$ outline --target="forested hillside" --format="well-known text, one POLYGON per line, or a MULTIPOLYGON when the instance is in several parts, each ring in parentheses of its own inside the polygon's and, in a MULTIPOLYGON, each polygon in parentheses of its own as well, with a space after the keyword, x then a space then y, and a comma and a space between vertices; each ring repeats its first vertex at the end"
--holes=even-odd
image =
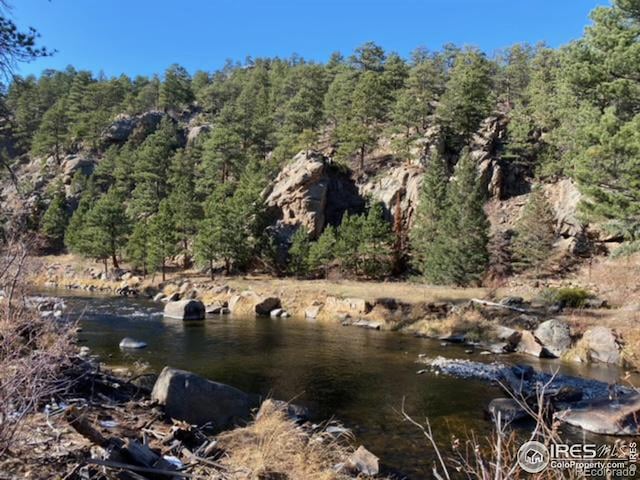
POLYGON ((178 65, 171 65, 160 77, 113 78, 72 68, 12 80, 2 97, 3 235, 25 228, 41 236, 43 251, 56 252, 67 250, 117 265, 123 259, 144 273, 164 270, 167 263, 233 272, 256 268, 306 277, 327 275, 330 266, 348 275, 371 278, 418 273, 433 282, 466 285, 494 276, 544 268, 550 250, 560 235, 543 184, 567 178, 579 186, 583 220, 602 223, 614 237, 625 238, 625 251, 634 250, 640 229, 640 1, 615 0, 612 7, 597 8, 583 37, 560 49, 519 44, 491 56, 474 48, 446 45, 436 52, 417 48, 408 59, 368 42, 347 56, 335 52, 326 63, 313 63, 297 57, 248 59, 214 72, 189 73, 178 65), (300 150, 308 160, 320 154, 329 193, 305 197, 299 209, 313 209, 313 202, 340 204, 326 196, 348 196, 351 184, 360 201, 346 202, 324 221, 284 232, 276 226, 286 220, 267 199, 300 150), (490 180, 502 182, 499 201, 532 191, 515 226, 507 233, 491 229, 484 204, 492 193, 483 174, 478 144, 508 178, 490 180), (414 165, 419 173, 419 201, 411 218, 400 194, 388 199, 366 195, 367 187, 382 179, 387 165, 414 165), (493 136, 483 143, 483 135, 494 125, 493 136))

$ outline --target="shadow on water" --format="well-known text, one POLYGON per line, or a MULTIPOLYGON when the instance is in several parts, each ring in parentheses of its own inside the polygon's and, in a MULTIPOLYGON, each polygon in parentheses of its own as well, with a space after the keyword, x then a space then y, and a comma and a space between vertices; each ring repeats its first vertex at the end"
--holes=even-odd
MULTIPOLYGON (((457 379, 435 374, 415 375, 420 366, 414 363, 419 353, 430 355, 490 361, 478 355, 469 356, 458 346, 442 347, 438 342, 390 332, 383 332, 311 322, 300 319, 240 318, 219 317, 200 322, 183 322, 163 318, 160 305, 148 301, 103 297, 66 297, 72 315, 80 316, 83 329, 79 338, 108 364, 127 365, 137 361, 147 362, 156 371, 167 365, 192 371, 214 380, 232 385, 245 391, 296 402, 310 407, 317 420, 337 418, 354 431, 359 442, 381 457, 385 464, 420 478, 429 478, 432 455, 419 431, 402 421, 399 413, 404 397, 407 411, 418 420, 429 417, 438 438, 446 445, 454 434, 464 437, 471 429, 480 434, 488 433, 490 425, 484 419, 484 409, 491 399, 500 394, 495 387, 479 381, 457 379), (122 352, 117 345, 124 336, 146 341, 149 348, 133 352, 122 352)), ((619 374, 616 370, 591 370, 587 373, 603 380, 610 380, 619 374)), ((565 373, 586 374, 585 367, 562 366, 565 373)), ((541 361, 533 365, 546 370, 555 369, 560 364, 541 361)), ((528 359, 509 358, 514 362, 528 359)))

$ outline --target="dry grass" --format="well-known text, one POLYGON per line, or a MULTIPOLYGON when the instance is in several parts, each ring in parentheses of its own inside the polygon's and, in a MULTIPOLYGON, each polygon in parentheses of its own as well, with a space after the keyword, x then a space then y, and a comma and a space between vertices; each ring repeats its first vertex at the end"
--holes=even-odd
POLYGON ((241 479, 284 478, 292 480, 339 480, 353 477, 336 472, 335 466, 343 461, 348 457, 350 450, 331 436, 323 432, 311 434, 287 418, 279 408, 269 408, 263 410, 253 423, 246 427, 237 429, 221 434, 218 438, 220 446, 227 454, 221 461, 233 479, 241 479))
POLYGON ((425 318, 405 328, 407 332, 415 333, 421 335, 432 337, 447 336, 451 335, 464 334, 467 341, 475 341, 490 340, 495 324, 484 317, 477 309, 471 308, 467 308, 450 313, 444 318, 440 319, 436 318, 425 318))

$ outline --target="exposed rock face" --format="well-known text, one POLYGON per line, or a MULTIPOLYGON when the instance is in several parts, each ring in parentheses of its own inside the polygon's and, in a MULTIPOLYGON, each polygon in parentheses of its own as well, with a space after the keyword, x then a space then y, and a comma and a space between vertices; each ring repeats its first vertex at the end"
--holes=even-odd
POLYGON ((616 334, 609 328, 602 326, 597 326, 587 330, 580 341, 580 350, 584 351, 587 357, 585 360, 596 362, 615 364, 622 364, 621 346, 616 334))
POLYGON ((128 140, 131 135, 136 131, 145 136, 154 131, 157 127, 165 114, 159 111, 148 111, 136 116, 132 116, 125 114, 121 114, 115 117, 114 121, 106 128, 102 135, 102 141, 107 144, 112 143, 123 143, 128 140))
POLYGON ((167 317, 186 321, 195 320, 203 320, 205 317, 205 306, 201 301, 195 300, 183 300, 181 301, 170 301, 165 305, 164 312, 164 316, 167 317))
POLYGON ((63 182, 65 185, 69 185, 74 175, 77 171, 81 171, 85 176, 89 176, 93 171, 97 163, 95 159, 79 154, 67 155, 61 162, 61 166, 63 174, 63 182))
POLYGON ((328 222, 337 223, 345 210, 361 208, 364 202, 359 197, 352 183, 346 176, 331 168, 331 161, 320 153, 313 151, 302 151, 295 156, 291 163, 284 167, 275 180, 271 189, 266 198, 266 202, 278 219, 276 226, 277 230, 290 233, 300 226, 304 226, 314 238, 320 234, 328 222))
POLYGON ((570 179, 566 178, 555 183, 546 185, 545 192, 550 203, 555 213, 557 233, 565 237, 575 236, 580 234, 585 226, 578 218, 577 208, 582 196, 574 182, 570 179))
POLYGON ((566 423, 594 433, 610 435, 640 435, 640 394, 632 393, 621 397, 614 401, 604 398, 583 402, 572 408, 558 413, 555 417, 566 423))
POLYGON ((374 199, 383 203, 390 219, 395 219, 396 205, 399 198, 400 204, 400 210, 403 217, 403 222, 406 227, 411 225, 415 214, 415 210, 419 200, 420 186, 424 175, 424 168, 418 165, 404 164, 393 167, 387 170, 381 175, 376 176, 370 181, 361 186, 360 190, 362 197, 370 196, 374 199))
POLYGON ((569 326, 566 322, 556 319, 550 319, 540 324, 534 333, 535 337, 539 340, 547 351, 556 357, 560 357, 566 353, 571 346, 571 339, 569 326))
POLYGON ((267 206, 280 208, 282 214, 281 223, 305 227, 313 237, 318 236, 324 227, 326 220, 325 212, 327 203, 327 196, 329 180, 326 173, 327 159, 319 153, 307 151, 303 151, 294 157, 292 163, 284 168, 277 177, 270 193, 266 200, 267 206))
POLYGON ((235 424, 249 419, 252 404, 249 395, 231 386, 211 381, 187 371, 165 367, 162 371, 155 384, 151 395, 152 400, 164 406, 166 414, 171 418, 199 425, 211 422, 219 430, 230 428, 235 424))
POLYGON ((187 135, 186 139, 188 147, 194 146, 199 139, 203 136, 210 132, 212 128, 212 126, 208 124, 204 124, 202 125, 194 126, 188 128, 187 135))

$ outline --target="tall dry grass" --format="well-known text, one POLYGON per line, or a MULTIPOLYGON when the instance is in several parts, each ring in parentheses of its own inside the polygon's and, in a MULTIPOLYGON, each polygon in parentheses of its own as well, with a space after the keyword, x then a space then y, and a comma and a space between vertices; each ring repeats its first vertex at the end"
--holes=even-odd
POLYGON ((324 431, 320 431, 311 433, 287 418, 283 410, 267 402, 254 421, 246 427, 237 429, 221 434, 218 439, 221 448, 227 453, 221 462, 226 468, 229 478, 238 479, 276 479, 280 478, 294 480, 345 480, 353 477, 349 475, 340 473, 339 469, 335 468, 337 464, 344 462, 351 452, 345 444, 324 431))

